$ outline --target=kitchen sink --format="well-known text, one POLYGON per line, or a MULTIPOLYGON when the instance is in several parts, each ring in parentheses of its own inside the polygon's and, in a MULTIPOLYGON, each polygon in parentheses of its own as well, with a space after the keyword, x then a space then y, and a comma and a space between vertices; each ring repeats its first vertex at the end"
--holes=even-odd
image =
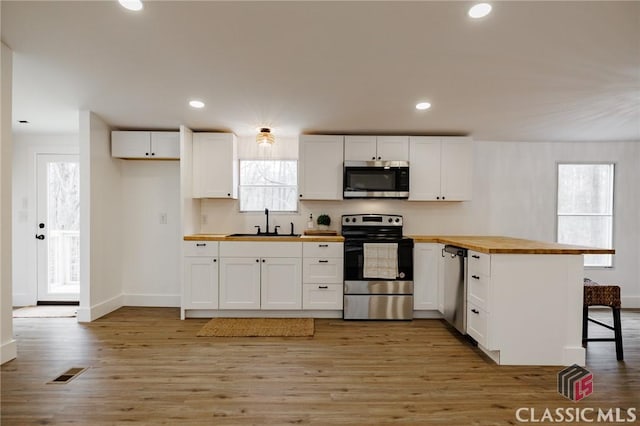
POLYGON ((300 234, 278 234, 268 233, 270 234, 263 233, 259 234, 253 233, 236 233, 234 234, 230 234, 226 236, 231 237, 261 237, 278 238, 291 237, 300 237, 300 234))

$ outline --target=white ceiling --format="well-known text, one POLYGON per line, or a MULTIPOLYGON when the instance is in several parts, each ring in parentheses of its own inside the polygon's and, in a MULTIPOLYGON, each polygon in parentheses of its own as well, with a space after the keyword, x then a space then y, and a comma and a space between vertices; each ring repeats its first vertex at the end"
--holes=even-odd
POLYGON ((465 15, 472 2, 372 1, 288 1, 282 2, 146 1, 143 12, 127 12, 114 1, 71 2, 1 1, 2 41, 14 51, 13 119, 15 132, 77 132, 77 110, 91 109, 114 127, 124 129, 177 129, 180 123, 197 130, 233 131, 239 135, 253 134, 257 126, 272 125, 276 136, 310 133, 468 134, 480 140, 549 141, 585 141, 640 140, 640 1, 606 2, 494 2, 493 14, 475 22, 465 15), (204 110, 194 110, 186 104, 193 97, 207 102, 204 110), (415 111, 414 104, 427 99, 434 105, 430 111, 415 111), (29 125, 18 125, 17 120, 29 120, 29 125))

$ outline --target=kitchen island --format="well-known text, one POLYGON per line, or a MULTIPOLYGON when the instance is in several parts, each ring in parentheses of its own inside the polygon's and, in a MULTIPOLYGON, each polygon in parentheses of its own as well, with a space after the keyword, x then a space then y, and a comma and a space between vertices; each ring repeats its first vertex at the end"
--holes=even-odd
POLYGON ((449 244, 468 249, 467 288, 467 334, 476 340, 479 348, 498 364, 513 365, 585 365, 585 353, 581 338, 584 269, 583 254, 614 254, 615 250, 568 245, 497 236, 435 236, 413 235, 415 243, 449 244))

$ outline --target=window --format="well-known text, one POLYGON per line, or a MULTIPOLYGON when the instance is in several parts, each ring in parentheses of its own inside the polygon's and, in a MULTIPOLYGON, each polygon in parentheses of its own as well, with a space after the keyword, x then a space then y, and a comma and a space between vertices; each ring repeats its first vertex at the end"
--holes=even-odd
MULTIPOLYGON (((613 216, 614 164, 558 164, 557 224, 557 242, 563 243, 605 248, 612 248, 613 216)), ((612 267, 612 255, 584 255, 585 266, 600 267, 612 267)))
POLYGON ((297 212, 297 161, 293 160, 240 160, 240 211, 262 211, 266 208, 272 211, 297 212))

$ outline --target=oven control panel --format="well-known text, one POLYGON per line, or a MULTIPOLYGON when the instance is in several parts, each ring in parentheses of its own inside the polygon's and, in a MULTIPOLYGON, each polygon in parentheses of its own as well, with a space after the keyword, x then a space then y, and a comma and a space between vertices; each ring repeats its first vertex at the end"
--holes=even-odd
POLYGON ((401 215, 356 214, 358 215, 342 215, 342 225, 345 226, 396 226, 401 227, 403 224, 403 220, 401 215))

